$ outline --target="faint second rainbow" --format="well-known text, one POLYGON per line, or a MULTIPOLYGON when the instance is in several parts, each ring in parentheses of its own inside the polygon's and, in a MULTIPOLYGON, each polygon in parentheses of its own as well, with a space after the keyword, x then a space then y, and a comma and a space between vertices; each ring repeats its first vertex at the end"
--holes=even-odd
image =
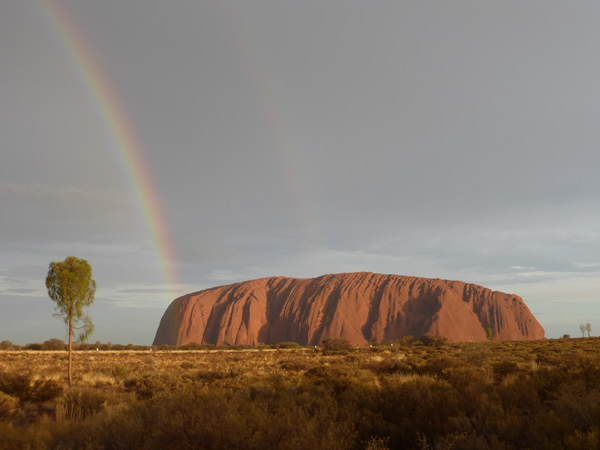
POLYGON ((172 296, 176 294, 179 283, 175 268, 175 259, 166 221, 154 184, 145 160, 141 144, 123 107, 120 103, 116 91, 89 45, 85 41, 84 34, 79 31, 74 20, 70 17, 67 9, 57 0, 41 0, 44 9, 71 63, 91 97, 119 153, 133 184, 147 224, 151 233, 154 245, 159 257, 162 271, 172 296))
POLYGON ((246 74, 249 78, 257 95, 258 106, 275 150, 274 155, 281 171, 284 174, 292 201, 295 207, 296 221, 300 225, 305 236, 305 243, 307 248, 318 249, 322 247, 318 219, 318 212, 315 207, 315 203, 311 195, 312 191, 310 177, 303 169, 302 161, 297 155, 301 153, 296 147, 292 133, 290 132, 283 106, 284 103, 280 97, 262 59, 255 41, 244 25, 243 21, 233 8, 223 8, 222 13, 224 22, 237 45, 239 56, 246 69, 246 74))

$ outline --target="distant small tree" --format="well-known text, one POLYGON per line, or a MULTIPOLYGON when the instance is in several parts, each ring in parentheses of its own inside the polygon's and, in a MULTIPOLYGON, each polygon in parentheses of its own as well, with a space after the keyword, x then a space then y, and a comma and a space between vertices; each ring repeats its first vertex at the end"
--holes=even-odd
POLYGON ((420 338, 417 342, 425 346, 436 347, 440 347, 448 342, 448 338, 444 336, 438 335, 432 335, 426 334, 420 338))
POLYGON ((491 354, 490 346, 484 342, 477 342, 468 345, 463 352, 464 358, 470 363, 482 367, 486 365, 491 354))
POLYGON ((53 338, 46 341, 42 344, 42 349, 45 350, 65 350, 65 344, 61 339, 53 338))
POLYGON ((84 342, 93 331, 94 327, 89 315, 83 313, 83 308, 89 306, 93 303, 97 283, 92 278, 92 268, 86 260, 70 256, 66 258, 64 262, 50 262, 46 283, 49 296, 56 304, 55 317, 62 317, 68 331, 68 384, 72 384, 72 338, 75 330, 79 329, 78 341, 84 342))
POLYGON ((329 351, 345 351, 351 349, 351 345, 348 340, 340 337, 330 337, 322 341, 322 345, 324 350, 329 351))
POLYGON ((591 327, 590 323, 586 323, 585 328, 586 326, 586 330, 588 334, 588 338, 590 337, 591 331, 591 327))
POLYGON ((486 331, 486 335, 488 340, 492 341, 493 339, 493 330, 490 328, 489 327, 486 331))
POLYGON ((301 345, 300 344, 296 342, 291 342, 287 341, 285 342, 281 342, 275 345, 277 346, 274 347, 281 349, 297 349, 301 348, 301 345))
POLYGON ((580 325, 580 330, 582 333, 582 337, 585 337, 586 327, 585 323, 580 325))
POLYGON ((0 350, 10 350, 14 348, 15 346, 12 342, 7 340, 2 340, 4 341, 0 342, 0 350))
POLYGON ((39 351, 43 349, 43 345, 40 343, 29 343, 25 345, 25 349, 28 350, 39 351))
POLYGON ((414 343, 416 339, 415 338, 415 337, 411 335, 407 335, 402 337, 401 342, 404 345, 410 345, 414 343))

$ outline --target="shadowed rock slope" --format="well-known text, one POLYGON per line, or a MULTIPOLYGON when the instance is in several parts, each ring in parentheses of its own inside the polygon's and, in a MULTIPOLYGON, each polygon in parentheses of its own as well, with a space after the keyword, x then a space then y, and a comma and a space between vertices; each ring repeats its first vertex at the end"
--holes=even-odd
POLYGON ((418 337, 427 334, 446 336, 450 341, 481 341, 486 339, 486 329, 492 328, 494 340, 544 339, 544 330, 520 297, 491 290, 477 285, 456 281, 367 273, 328 274, 311 280, 282 277, 265 278, 212 288, 183 296, 173 301, 163 316, 154 340, 154 344, 182 345, 190 342, 219 345, 237 345, 294 341, 304 345, 315 345, 330 337, 342 337, 354 345, 398 339, 408 335, 418 337))

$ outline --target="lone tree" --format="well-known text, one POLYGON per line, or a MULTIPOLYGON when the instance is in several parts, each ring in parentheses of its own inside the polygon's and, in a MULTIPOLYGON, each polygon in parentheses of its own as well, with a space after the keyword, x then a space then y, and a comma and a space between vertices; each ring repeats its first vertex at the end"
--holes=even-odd
POLYGON ((62 317, 68 330, 68 382, 70 387, 72 380, 72 339, 75 330, 81 330, 76 338, 82 343, 93 332, 94 326, 89 316, 83 313, 83 308, 93 303, 97 283, 92 278, 92 268, 86 260, 70 256, 63 262, 51 262, 46 280, 49 297, 57 304, 54 317, 62 317))
POLYGON ((591 327, 590 323, 586 323, 585 328, 586 326, 586 330, 588 334, 588 338, 590 337, 591 331, 591 327))

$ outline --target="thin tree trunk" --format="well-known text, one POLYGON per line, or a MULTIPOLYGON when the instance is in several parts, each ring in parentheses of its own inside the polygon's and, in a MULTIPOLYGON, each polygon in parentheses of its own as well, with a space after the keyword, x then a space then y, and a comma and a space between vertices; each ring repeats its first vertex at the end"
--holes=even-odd
POLYGON ((70 388, 72 381, 72 336, 73 332, 72 325, 72 306, 69 313, 69 332, 68 355, 68 384, 70 388))

